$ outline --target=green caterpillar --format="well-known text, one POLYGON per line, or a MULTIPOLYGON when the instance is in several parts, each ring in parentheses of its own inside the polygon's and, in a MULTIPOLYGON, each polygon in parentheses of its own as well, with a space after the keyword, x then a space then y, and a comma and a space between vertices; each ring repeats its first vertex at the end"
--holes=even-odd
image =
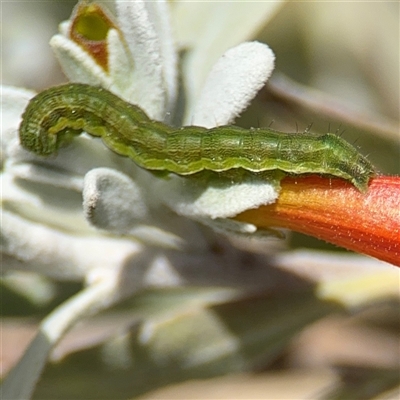
POLYGON ((231 171, 240 169, 253 173, 275 170, 280 170, 290 174, 320 174, 338 177, 349 181, 363 193, 367 190, 369 180, 375 173, 372 164, 351 145, 336 135, 330 133, 317 137, 309 133, 297 134, 279 132, 271 129, 248 129, 232 126, 222 126, 209 129, 193 126, 174 128, 159 122, 153 121, 137 106, 128 103, 105 89, 84 84, 71 83, 45 90, 32 99, 25 110, 19 130, 20 140, 23 147, 39 155, 45 156, 56 152, 59 147, 84 131, 94 136, 99 136, 110 149, 119 154, 130 158, 139 166, 148 170, 169 172, 181 175, 190 175, 206 170, 216 172, 231 171))

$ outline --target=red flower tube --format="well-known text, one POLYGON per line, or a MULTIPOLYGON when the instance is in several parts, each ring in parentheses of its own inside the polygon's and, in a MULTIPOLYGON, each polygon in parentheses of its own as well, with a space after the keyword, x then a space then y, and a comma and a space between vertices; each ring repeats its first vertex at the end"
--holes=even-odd
POLYGON ((286 177, 281 182, 281 190, 278 200, 273 204, 246 211, 238 215, 235 219, 253 224, 261 228, 277 227, 286 228, 316 237, 353 251, 366 254, 400 267, 400 177, 381 176, 371 179, 367 193, 361 193, 349 183, 340 179, 328 179, 317 176, 307 177, 286 177))

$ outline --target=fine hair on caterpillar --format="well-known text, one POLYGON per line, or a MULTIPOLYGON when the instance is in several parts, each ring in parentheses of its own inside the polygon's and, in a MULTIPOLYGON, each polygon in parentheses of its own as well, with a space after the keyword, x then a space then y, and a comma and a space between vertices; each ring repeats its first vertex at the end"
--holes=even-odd
POLYGON ((119 154, 130 158, 139 166, 151 171, 162 171, 182 175, 190 175, 204 171, 221 172, 241 169, 251 173, 279 170, 289 174, 319 174, 333 176, 347 180, 364 193, 367 189, 369 180, 375 173, 372 164, 352 146, 337 135, 330 133, 319 136, 306 132, 301 134, 283 133, 267 128, 246 129, 234 126, 220 126, 210 129, 194 126, 175 128, 158 121, 153 121, 137 106, 127 102, 105 89, 84 84, 72 83, 44 90, 30 101, 24 113, 19 130, 20 140, 23 147, 39 155, 45 156, 56 152, 59 147, 84 131, 91 135, 101 137, 103 141, 110 149, 119 154))

